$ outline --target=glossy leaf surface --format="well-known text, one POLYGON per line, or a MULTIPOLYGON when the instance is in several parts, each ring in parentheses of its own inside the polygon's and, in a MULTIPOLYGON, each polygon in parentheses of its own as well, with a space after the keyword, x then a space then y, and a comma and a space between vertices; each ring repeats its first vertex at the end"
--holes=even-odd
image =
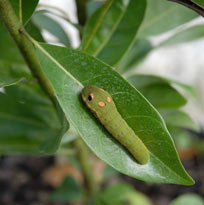
POLYGON ((92 16, 88 22, 85 28, 84 35, 82 43, 81 48, 88 53, 98 58, 111 65, 115 65, 122 57, 126 52, 134 40, 139 27, 143 19, 146 4, 146 0, 126 0, 128 1, 120 0, 114 1, 112 0, 108 0, 104 7, 98 9, 92 16))
POLYGON ((50 101, 37 90, 26 86, 11 86, 5 88, 5 93, 0 93, 0 153, 7 154, 41 154, 44 152, 40 148, 41 143, 43 143, 46 138, 53 138, 59 135, 60 129, 60 124, 50 101))
POLYGON ((12 0, 10 1, 12 5, 17 16, 22 24, 26 24, 29 20, 33 13, 37 5, 39 0, 12 0))
POLYGON ((193 181, 184 170, 179 160, 172 140, 161 117, 158 113, 142 95, 116 72, 112 68, 100 61, 86 54, 67 48, 44 44, 35 42, 40 62, 43 70, 50 81, 59 102, 67 118, 76 129, 83 139, 96 155, 121 172, 125 174, 145 181, 184 184, 193 184, 193 181), (87 108, 82 101, 80 93, 82 88, 87 85, 94 85, 103 88, 109 92, 113 98, 118 110, 128 124, 143 141, 149 150, 151 155, 151 160, 147 165, 143 166, 139 165, 129 153, 118 143, 108 133, 87 108))

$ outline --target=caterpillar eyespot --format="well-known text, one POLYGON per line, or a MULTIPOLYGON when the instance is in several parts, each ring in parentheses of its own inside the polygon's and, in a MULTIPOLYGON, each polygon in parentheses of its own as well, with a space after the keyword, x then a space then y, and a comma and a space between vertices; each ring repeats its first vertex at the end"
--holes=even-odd
POLYGON ((87 106, 95 115, 98 119, 112 136, 122 144, 133 156, 141 165, 149 163, 150 155, 148 150, 142 141, 135 133, 122 117, 118 111, 113 100, 108 92, 102 89, 95 86, 87 86, 85 87, 84 87, 81 93, 83 101, 84 101, 87 106), (104 102, 109 102, 107 103, 104 102))

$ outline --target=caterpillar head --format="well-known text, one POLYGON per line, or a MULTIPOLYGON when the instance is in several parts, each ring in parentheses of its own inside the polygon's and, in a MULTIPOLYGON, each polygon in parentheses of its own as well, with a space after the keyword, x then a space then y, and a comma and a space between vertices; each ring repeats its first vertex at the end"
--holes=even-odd
POLYGON ((109 107, 113 105, 113 102, 111 97, 109 93, 106 91, 102 89, 95 86, 92 86, 91 85, 84 87, 82 90, 82 98, 83 100, 86 104, 93 112, 97 113, 101 113, 105 112, 107 107, 109 107))

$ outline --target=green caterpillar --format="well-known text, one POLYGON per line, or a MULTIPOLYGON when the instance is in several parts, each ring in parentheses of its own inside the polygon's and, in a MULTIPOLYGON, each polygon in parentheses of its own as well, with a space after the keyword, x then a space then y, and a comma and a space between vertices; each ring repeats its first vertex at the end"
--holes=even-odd
POLYGON ((140 139, 128 125, 124 119, 122 118, 115 105, 109 93, 106 91, 102 89, 95 86, 86 86, 82 91, 82 98, 88 107, 95 115, 100 121, 112 136, 119 141, 122 145, 126 147, 129 151, 140 164, 144 164, 148 163, 150 156, 149 157, 149 152, 144 144, 140 139))

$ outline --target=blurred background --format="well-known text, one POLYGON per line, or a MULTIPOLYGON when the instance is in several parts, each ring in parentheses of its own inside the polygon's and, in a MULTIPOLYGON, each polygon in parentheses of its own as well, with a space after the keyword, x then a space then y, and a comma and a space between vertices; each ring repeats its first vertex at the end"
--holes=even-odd
MULTIPOLYGON (((197 26, 204 27, 204 19, 198 16, 192 20, 168 31, 160 34, 148 37, 148 42, 151 48, 144 50, 143 57, 136 61, 131 63, 131 69, 127 72, 119 71, 127 79, 134 74, 159 76, 171 82, 171 86, 180 92, 188 99, 188 103, 179 109, 188 114, 190 118, 177 115, 168 119, 169 128, 174 140, 181 160, 186 170, 196 182, 193 186, 170 185, 164 184, 153 184, 137 180, 121 174, 96 157, 92 154, 90 158, 97 180, 104 191, 102 196, 110 201, 109 204, 131 204, 135 205, 148 204, 164 205, 168 204, 172 205, 191 204, 197 205, 204 204, 204 83, 203 79, 204 75, 204 35, 204 29, 199 29, 199 35, 190 32, 186 34, 186 39, 191 39, 183 42, 179 38, 174 41, 167 40, 178 33, 197 26), (123 203, 117 202, 111 202, 111 199, 119 196, 123 197, 123 203), (175 128, 174 122, 179 121, 184 119, 185 123, 180 127, 175 128), (130 198, 131 202, 125 203, 130 198)), ((80 204, 81 194, 78 184, 82 184, 82 177, 79 166, 70 147, 62 146, 58 151, 56 156, 40 157, 36 156, 8 155, 2 155, 0 159, 0 204, 5 205, 25 205, 23 204, 44 205, 49 204, 53 205, 74 204, 80 204)), ((42 14, 59 23, 61 35, 65 35, 69 42, 72 48, 77 48, 80 43, 80 35, 77 28, 72 25, 78 23, 77 18, 75 0, 41 0, 37 10, 43 10, 45 9, 51 11, 42 14), (62 14, 72 22, 72 24, 61 17, 62 14)), ((53 35, 49 25, 48 21, 43 22, 39 15, 35 14, 32 18, 33 23, 40 28, 42 34, 46 42, 58 45, 66 45, 66 43, 60 42, 57 36, 53 35)), ((88 13, 90 16, 101 3, 101 1, 89 1, 88 13)), ((77 135, 76 131, 72 128, 63 138, 63 144, 69 141, 77 135)), ((90 201, 90 205, 96 203, 90 201)), ((162 98, 165 96, 157 96, 162 98)))

